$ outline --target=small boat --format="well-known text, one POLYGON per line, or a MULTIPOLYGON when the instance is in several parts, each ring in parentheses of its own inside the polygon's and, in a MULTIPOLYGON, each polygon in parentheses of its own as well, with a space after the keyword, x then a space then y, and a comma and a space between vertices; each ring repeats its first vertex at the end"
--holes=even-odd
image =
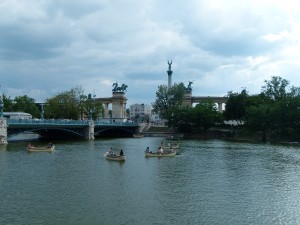
POLYGON ((126 155, 123 154, 123 150, 121 148, 120 153, 121 154, 117 154, 113 152, 112 148, 110 148, 109 151, 107 151, 104 155, 105 158, 106 156, 106 159, 116 161, 125 161, 126 159, 126 155))
POLYGON ((105 154, 106 159, 114 161, 125 161, 126 159, 126 155, 119 155, 112 153, 114 154, 107 154, 109 153, 105 154))
POLYGON ((145 151, 145 156, 148 157, 171 157, 176 156, 176 151, 164 151, 163 153, 155 152, 149 152, 145 151))
POLYGON ((28 152, 50 152, 54 151, 55 147, 55 145, 48 146, 42 147, 37 147, 30 145, 27 147, 28 152))
POLYGON ((133 134, 133 137, 136 138, 141 138, 145 136, 142 134, 133 134))

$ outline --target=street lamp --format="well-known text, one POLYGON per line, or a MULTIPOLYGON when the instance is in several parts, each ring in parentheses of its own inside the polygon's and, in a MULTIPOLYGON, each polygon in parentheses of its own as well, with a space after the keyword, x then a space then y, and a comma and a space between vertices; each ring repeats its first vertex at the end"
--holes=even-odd
POLYGON ((4 106, 3 101, 4 100, 0 99, 0 117, 3 117, 3 110, 4 106))
POLYGON ((43 102, 41 105, 41 118, 43 121, 44 117, 44 113, 43 102))

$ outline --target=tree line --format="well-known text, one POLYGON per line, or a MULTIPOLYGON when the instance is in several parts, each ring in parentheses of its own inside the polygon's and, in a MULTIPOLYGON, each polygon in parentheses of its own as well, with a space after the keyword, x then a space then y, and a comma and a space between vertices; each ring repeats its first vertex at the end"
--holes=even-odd
POLYGON ((74 120, 90 118, 95 120, 98 118, 103 116, 104 110, 102 104, 98 102, 93 99, 91 94, 86 95, 81 87, 77 87, 70 90, 59 93, 53 97, 47 99, 43 105, 37 105, 36 100, 26 95, 22 96, 18 96, 13 99, 5 94, 2 94, 2 98, 4 106, 3 112, 25 112, 31 114, 35 118, 41 118, 43 115, 45 119, 74 119, 74 120))
POLYGON ((166 119, 167 125, 181 132, 205 132, 212 127, 220 126, 224 126, 224 121, 234 121, 238 127, 254 131, 260 131, 262 134, 262 140, 266 140, 266 135, 271 134, 273 138, 280 137, 300 137, 300 87, 291 86, 289 81, 279 76, 273 76, 270 80, 266 80, 259 94, 250 95, 244 88, 241 92, 228 92, 227 96, 228 100, 226 104, 225 109, 222 113, 218 112, 216 104, 210 100, 201 102, 194 107, 188 106, 183 104, 185 92, 184 83, 176 84, 169 89, 164 85, 159 86, 156 95, 156 100, 152 105, 155 112, 159 113, 162 118, 166 119))

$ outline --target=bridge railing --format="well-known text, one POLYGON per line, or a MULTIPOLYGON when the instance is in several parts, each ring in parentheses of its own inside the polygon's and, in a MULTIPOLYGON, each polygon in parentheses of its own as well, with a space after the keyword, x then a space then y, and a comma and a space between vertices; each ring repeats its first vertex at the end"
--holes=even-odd
MULTIPOLYGON (((39 119, 8 119, 7 122, 8 125, 38 125, 36 124, 43 125, 89 125, 89 121, 87 120, 65 120, 67 119, 59 120, 39 119)), ((129 122, 122 122, 104 121, 94 121, 94 124, 95 126, 100 125, 119 126, 135 126, 139 125, 137 123, 129 122)))
POLYGON ((32 124, 51 125, 88 125, 88 121, 86 120, 57 120, 39 119, 8 119, 7 121, 8 125, 11 125, 16 124, 14 125, 21 124, 29 125, 32 124))
POLYGON ((94 124, 97 125, 106 125, 121 126, 135 126, 139 125, 137 123, 129 122, 118 122, 114 121, 116 122, 112 121, 94 121, 94 124))

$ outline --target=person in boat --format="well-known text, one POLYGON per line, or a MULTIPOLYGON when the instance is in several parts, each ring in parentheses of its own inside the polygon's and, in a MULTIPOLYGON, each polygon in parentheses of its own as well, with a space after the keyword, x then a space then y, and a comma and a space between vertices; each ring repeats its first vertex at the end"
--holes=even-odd
POLYGON ((47 148, 51 148, 53 145, 51 142, 49 142, 47 148))
POLYGON ((161 147, 159 147, 158 152, 159 154, 163 154, 163 148, 161 147))
POLYGON ((112 149, 112 147, 110 147, 108 151, 109 156, 110 155, 113 155, 114 153, 112 149))
POLYGON ((123 150, 121 148, 120 153, 119 155, 122 156, 124 155, 123 150))
POLYGON ((33 148, 33 146, 30 142, 28 145, 28 148, 33 148))
POLYGON ((149 147, 147 147, 145 151, 147 153, 151 152, 150 151, 149 147))
POLYGON ((170 149, 170 153, 173 153, 174 151, 173 147, 171 145, 170 149))

